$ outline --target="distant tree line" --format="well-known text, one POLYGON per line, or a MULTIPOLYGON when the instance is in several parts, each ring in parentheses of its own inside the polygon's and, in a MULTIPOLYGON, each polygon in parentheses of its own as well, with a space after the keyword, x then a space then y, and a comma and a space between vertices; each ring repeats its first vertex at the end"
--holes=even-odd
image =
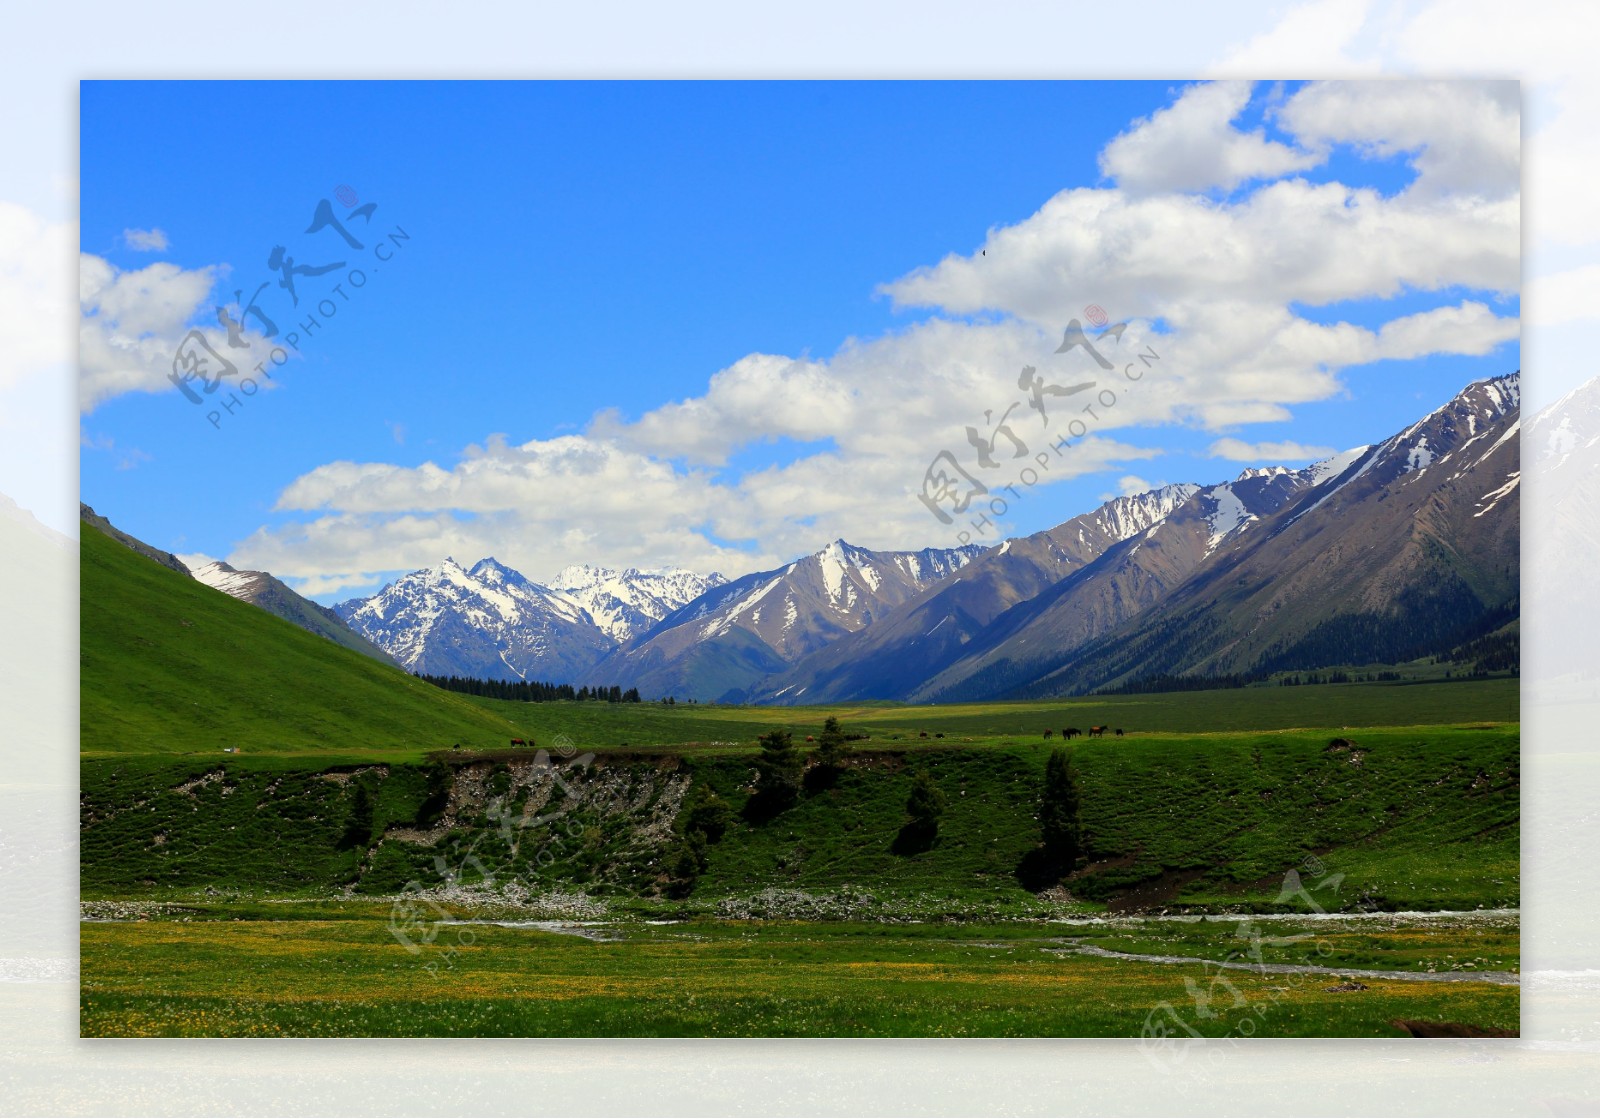
POLYGON ((1517 632, 1485 635, 1451 649, 1446 659, 1455 663, 1471 662, 1471 675, 1486 675, 1492 672, 1510 671, 1514 673, 1520 671, 1520 641, 1517 632))
POLYGON ((603 701, 615 703, 639 703, 642 699, 636 687, 624 691, 619 685, 574 688, 571 684, 555 684, 546 682, 489 680, 454 675, 444 676, 416 673, 417 678, 442 689, 472 695, 520 702, 581 701, 603 701))
POLYGON ((1309 673, 1284 676, 1279 681, 1280 686, 1292 686, 1373 682, 1391 682, 1403 680, 1402 674, 1392 670, 1381 670, 1374 673, 1352 673, 1341 670, 1334 670, 1326 673, 1309 673))
POLYGON ((1264 679, 1265 675, 1261 673, 1237 673, 1206 676, 1175 675, 1162 673, 1145 676, 1115 685, 1102 688, 1094 693, 1100 695, 1117 695, 1241 688, 1264 679))

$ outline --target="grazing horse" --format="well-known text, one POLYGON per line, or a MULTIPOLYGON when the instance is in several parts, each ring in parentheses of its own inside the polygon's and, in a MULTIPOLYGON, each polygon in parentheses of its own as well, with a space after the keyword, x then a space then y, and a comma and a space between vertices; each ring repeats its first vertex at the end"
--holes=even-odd
POLYGON ((928 737, 927 732, 919 732, 919 738, 924 738, 924 739, 928 737))
POLYGON ((1114 731, 1115 736, 1120 737, 1124 736, 1124 732, 1122 728, 1116 728, 1114 731))
POLYGON ((514 738, 510 740, 510 746, 522 746, 526 745, 525 740, 518 738, 514 738))
POLYGON ((1045 729, 1043 736, 1045 740, 1049 740, 1052 736, 1053 732, 1051 729, 1045 729))
POLYGON ((1080 728, 1068 727, 1061 732, 1063 739, 1069 740, 1076 736, 1081 736, 1082 732, 1080 728))
POLYGON ((1091 737, 1103 736, 1107 727, 1103 725, 1093 726, 1089 727, 1088 735, 1091 737))

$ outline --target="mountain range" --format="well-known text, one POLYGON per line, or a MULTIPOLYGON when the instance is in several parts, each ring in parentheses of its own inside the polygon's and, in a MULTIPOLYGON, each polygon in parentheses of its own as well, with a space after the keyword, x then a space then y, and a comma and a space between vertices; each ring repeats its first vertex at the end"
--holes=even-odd
MULTIPOLYGON (((543 585, 489 556, 466 568, 452 558, 402 577, 375 594, 327 608, 305 600, 271 575, 197 563, 194 578, 352 648, 418 673, 638 688, 646 696, 780 705, 885 700, 940 702, 1033 697, 1345 666, 1384 665, 1491 649, 1504 665, 1515 664, 1520 603, 1520 377, 1514 374, 1477 382, 1399 433, 1302 468, 1257 468, 1216 484, 1179 483, 1115 499, 1047 530, 993 546, 875 552, 839 539, 786 565, 730 580, 681 570, 571 566, 543 585)), ((1591 472, 1562 465, 1587 460, 1568 420, 1535 420, 1539 461, 1566 502, 1589 509, 1591 472)), ((190 575, 182 560, 119 532, 85 506, 84 520, 158 562, 190 575)), ((1569 399, 1564 412, 1589 406, 1569 399)))
POLYGON ((601 661, 592 674, 596 681, 625 680, 646 695, 683 694, 702 699, 742 702, 759 682, 850 634, 866 631, 926 590, 943 582, 987 549, 980 546, 901 552, 870 551, 837 539, 819 551, 777 569, 747 575, 690 602, 601 661))
POLYGON ((646 694, 727 699, 844 634, 869 625, 883 613, 954 571, 983 548, 929 549, 918 552, 871 552, 838 541, 781 569, 747 575, 728 583, 719 573, 703 577, 681 569, 622 570, 585 566, 566 567, 549 585, 537 583, 490 557, 466 569, 453 559, 409 574, 369 597, 349 600, 335 607, 340 618, 412 671, 428 674, 612 685, 623 678, 646 694))
POLYGON ((1439 654, 1503 630, 1513 632, 1519 612, 1519 380, 1515 375, 1476 383, 1428 416, 1379 444, 1356 449, 1301 471, 1249 471, 1234 482, 1201 490, 1141 538, 1121 542, 1047 592, 998 617, 950 663, 906 698, 950 700, 1001 695, 1019 698, 1078 692, 1158 677, 1207 677, 1399 662, 1439 654))

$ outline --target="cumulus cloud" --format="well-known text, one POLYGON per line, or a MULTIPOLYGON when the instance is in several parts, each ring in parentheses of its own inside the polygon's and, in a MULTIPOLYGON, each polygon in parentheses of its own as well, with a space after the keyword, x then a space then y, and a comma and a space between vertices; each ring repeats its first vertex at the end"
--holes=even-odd
POLYGON ((1514 81, 1401 81, 1319 82, 1306 86, 1290 98, 1279 113, 1280 122, 1304 144, 1318 148, 1336 143, 1353 145, 1370 158, 1407 155, 1418 176, 1408 189, 1417 195, 1478 194, 1501 199, 1519 192, 1521 151, 1519 85, 1514 81))
POLYGON ((1210 456, 1234 461, 1279 464, 1326 459, 1336 453, 1332 447, 1309 446, 1293 441, 1285 441, 1250 443, 1229 437, 1218 440, 1211 445, 1208 452, 1210 456))
POLYGON ((146 230, 128 228, 123 231, 122 236, 123 241, 131 250, 143 252, 163 251, 169 247, 168 237, 159 227, 146 230))
POLYGON ((661 406, 629 425, 614 411, 600 415, 593 426, 595 434, 618 438, 661 454, 704 464, 722 465, 731 450, 748 442, 787 437, 803 443, 821 440, 838 433, 841 421, 856 411, 852 389, 820 363, 766 354, 751 354, 712 376, 705 396, 661 406))
POLYGON ((1253 84, 1245 81, 1221 81, 1189 86, 1172 105, 1138 121, 1108 144, 1100 156, 1100 169, 1124 190, 1134 194, 1180 191, 1230 190, 1251 179, 1272 178, 1314 167, 1324 158, 1316 152, 1300 150, 1266 138, 1264 130, 1243 132, 1233 125, 1250 100, 1253 84))
MULTIPOLYGON (((257 530, 227 556, 236 567, 269 570, 313 595, 369 585, 383 573, 432 565, 448 554, 468 562, 492 554, 533 577, 548 576, 577 559, 613 567, 676 565, 734 576, 779 565, 838 536, 875 548, 925 547, 945 536, 953 545, 955 529, 941 527, 916 499, 925 460, 909 471, 904 456, 819 453, 721 482, 702 469, 682 466, 585 434, 511 445, 500 437, 470 449, 455 466, 338 462, 321 466, 293 481, 279 496, 279 512, 315 514, 308 523, 257 530)), ((1160 450, 1089 436, 1053 462, 1052 477, 1072 478, 1160 455, 1160 450)))
MULTIPOLYGON (((209 297, 222 269, 213 265, 189 270, 168 262, 156 262, 137 270, 123 270, 102 258, 86 252, 79 257, 79 392, 81 409, 87 413, 106 400, 123 393, 177 391, 170 379, 175 355, 196 317, 213 310, 209 297)), ((262 338, 248 327, 241 333, 246 349, 230 348, 227 331, 219 325, 200 329, 207 344, 220 355, 247 354, 262 338)))
POLYGON ((938 307, 957 314, 1004 312, 1034 323, 1056 326, 1065 308, 1093 301, 1120 316, 1166 318, 1179 313, 1190 318, 1219 302, 1273 307, 1390 298, 1405 290, 1436 291, 1457 285, 1514 294, 1520 281, 1519 207, 1516 199, 1470 199, 1430 204, 1339 184, 1288 180, 1269 183, 1239 200, 1221 204, 1189 194, 1133 198, 1118 191, 1077 188, 1058 193, 1027 220, 995 230, 986 241, 988 255, 952 256, 882 286, 899 307, 938 307))
POLYGON ((1485 355, 1501 344, 1519 337, 1521 320, 1507 316, 1496 316, 1483 302, 1465 301, 1455 306, 1446 306, 1392 320, 1383 325, 1377 336, 1373 357, 1404 360, 1436 353, 1449 353, 1476 356, 1485 355))

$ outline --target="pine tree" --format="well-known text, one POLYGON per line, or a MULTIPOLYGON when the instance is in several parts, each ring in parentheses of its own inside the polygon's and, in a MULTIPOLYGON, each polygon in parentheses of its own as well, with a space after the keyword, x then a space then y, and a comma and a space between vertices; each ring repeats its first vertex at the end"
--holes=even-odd
POLYGON ((727 827, 731 814, 730 806, 707 785, 697 784, 690 795, 686 805, 683 826, 685 833, 700 832, 707 842, 714 843, 721 839, 727 827))
POLYGON ((1080 794, 1077 771, 1072 764, 1072 756, 1069 750, 1056 749, 1050 754, 1046 767, 1040 814, 1042 839, 1046 854, 1064 875, 1075 867, 1082 854, 1080 811, 1080 794))
POLYGON ((344 837, 344 845, 348 847, 365 847, 371 840, 374 824, 374 803, 365 783, 358 780, 353 798, 351 810, 344 837))
POLYGON ((672 880, 667 889, 670 895, 679 899, 692 893, 699 877, 705 870, 708 862, 706 852, 706 835, 699 831, 689 831, 680 841, 670 863, 669 872, 672 880))
POLYGON ((836 772, 842 767, 845 751, 845 738, 836 717, 830 715, 825 721, 822 731, 818 738, 816 758, 818 764, 836 772))
POLYGON ((442 818, 448 806, 453 785, 453 772, 451 767, 441 762, 434 762, 426 769, 426 797, 419 809, 416 822, 419 827, 430 828, 442 818))
POLYGON ((802 784, 803 758, 793 744, 791 734, 784 730, 775 730, 760 739, 761 752, 755 763, 758 774, 756 796, 766 810, 776 812, 791 805, 797 798, 802 784))

